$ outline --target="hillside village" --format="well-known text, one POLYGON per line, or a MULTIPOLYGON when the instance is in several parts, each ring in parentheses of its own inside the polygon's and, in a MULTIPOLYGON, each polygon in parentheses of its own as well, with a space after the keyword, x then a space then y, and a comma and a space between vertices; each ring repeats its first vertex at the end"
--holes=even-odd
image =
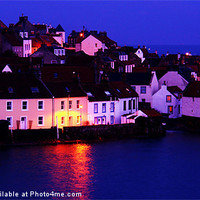
POLYGON ((74 30, 67 36, 60 23, 56 28, 46 24, 35 24, 30 22, 27 16, 22 15, 17 23, 6 25, 0 20, 0 119, 9 120, 11 129, 44 129, 53 127, 57 125, 60 128, 71 126, 105 125, 134 123, 140 116, 153 119, 162 117, 167 118, 179 118, 183 116, 195 118, 200 118, 200 56, 194 56, 189 52, 185 54, 168 54, 159 56, 157 53, 150 53, 145 46, 135 48, 130 46, 118 46, 116 41, 111 40, 106 31, 86 30, 84 26, 79 32, 74 30))

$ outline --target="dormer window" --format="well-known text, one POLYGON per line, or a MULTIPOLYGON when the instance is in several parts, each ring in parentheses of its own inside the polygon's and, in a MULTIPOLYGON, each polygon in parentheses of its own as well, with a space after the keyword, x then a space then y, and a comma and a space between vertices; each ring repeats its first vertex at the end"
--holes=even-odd
POLYGON ((68 87, 65 87, 66 90, 69 94, 70 92, 70 91, 68 87))
POLYGON ((118 88, 117 90, 116 88, 117 92, 121 93, 121 92, 118 88))
POLYGON ((91 92, 87 92, 88 97, 93 97, 92 93, 91 92))
POLYGON ((105 91, 105 93, 107 96, 111 96, 110 92, 109 91, 105 91))
POLYGON ((39 93, 39 91, 38 87, 31 87, 32 94, 33 93, 39 93))
POLYGON ((8 90, 9 93, 14 93, 13 88, 11 87, 9 87, 8 90))

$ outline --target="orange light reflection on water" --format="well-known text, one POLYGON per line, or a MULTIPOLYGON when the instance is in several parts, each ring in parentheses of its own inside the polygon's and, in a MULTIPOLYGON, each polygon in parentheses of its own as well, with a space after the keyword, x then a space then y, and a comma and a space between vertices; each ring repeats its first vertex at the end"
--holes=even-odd
POLYGON ((76 144, 72 145, 60 145, 56 146, 53 152, 52 151, 53 154, 49 160, 51 168, 50 173, 51 178, 52 176, 52 186, 55 185, 55 189, 58 185, 59 191, 64 192, 80 192, 82 193, 82 197, 78 199, 89 199, 89 195, 91 191, 91 187, 93 183, 92 179, 94 174, 93 173, 94 171, 93 166, 94 166, 93 161, 91 150, 91 146, 87 144, 76 144))

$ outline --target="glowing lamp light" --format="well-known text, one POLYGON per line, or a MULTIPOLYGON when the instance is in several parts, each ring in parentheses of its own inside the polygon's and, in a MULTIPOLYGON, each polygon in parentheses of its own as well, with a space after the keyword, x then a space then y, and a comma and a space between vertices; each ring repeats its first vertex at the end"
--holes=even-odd
POLYGON ((84 108, 83 107, 83 105, 80 105, 80 109, 84 108))
POLYGON ((80 33, 80 37, 83 37, 83 33, 80 33))
POLYGON ((186 52, 186 56, 190 55, 188 54, 190 53, 186 52))

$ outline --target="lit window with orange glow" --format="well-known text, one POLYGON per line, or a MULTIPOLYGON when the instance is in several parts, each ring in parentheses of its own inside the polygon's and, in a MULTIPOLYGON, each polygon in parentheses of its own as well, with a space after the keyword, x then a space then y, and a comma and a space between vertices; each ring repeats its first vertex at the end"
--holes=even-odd
POLYGON ((77 116, 77 124, 80 124, 80 116, 77 116))
POLYGON ((173 114, 173 106, 168 106, 168 112, 169 114, 173 114))
POLYGON ((65 117, 61 117, 61 125, 64 125, 65 121, 65 117))
POLYGON ((166 98, 166 102, 171 102, 171 95, 167 95, 166 98))

